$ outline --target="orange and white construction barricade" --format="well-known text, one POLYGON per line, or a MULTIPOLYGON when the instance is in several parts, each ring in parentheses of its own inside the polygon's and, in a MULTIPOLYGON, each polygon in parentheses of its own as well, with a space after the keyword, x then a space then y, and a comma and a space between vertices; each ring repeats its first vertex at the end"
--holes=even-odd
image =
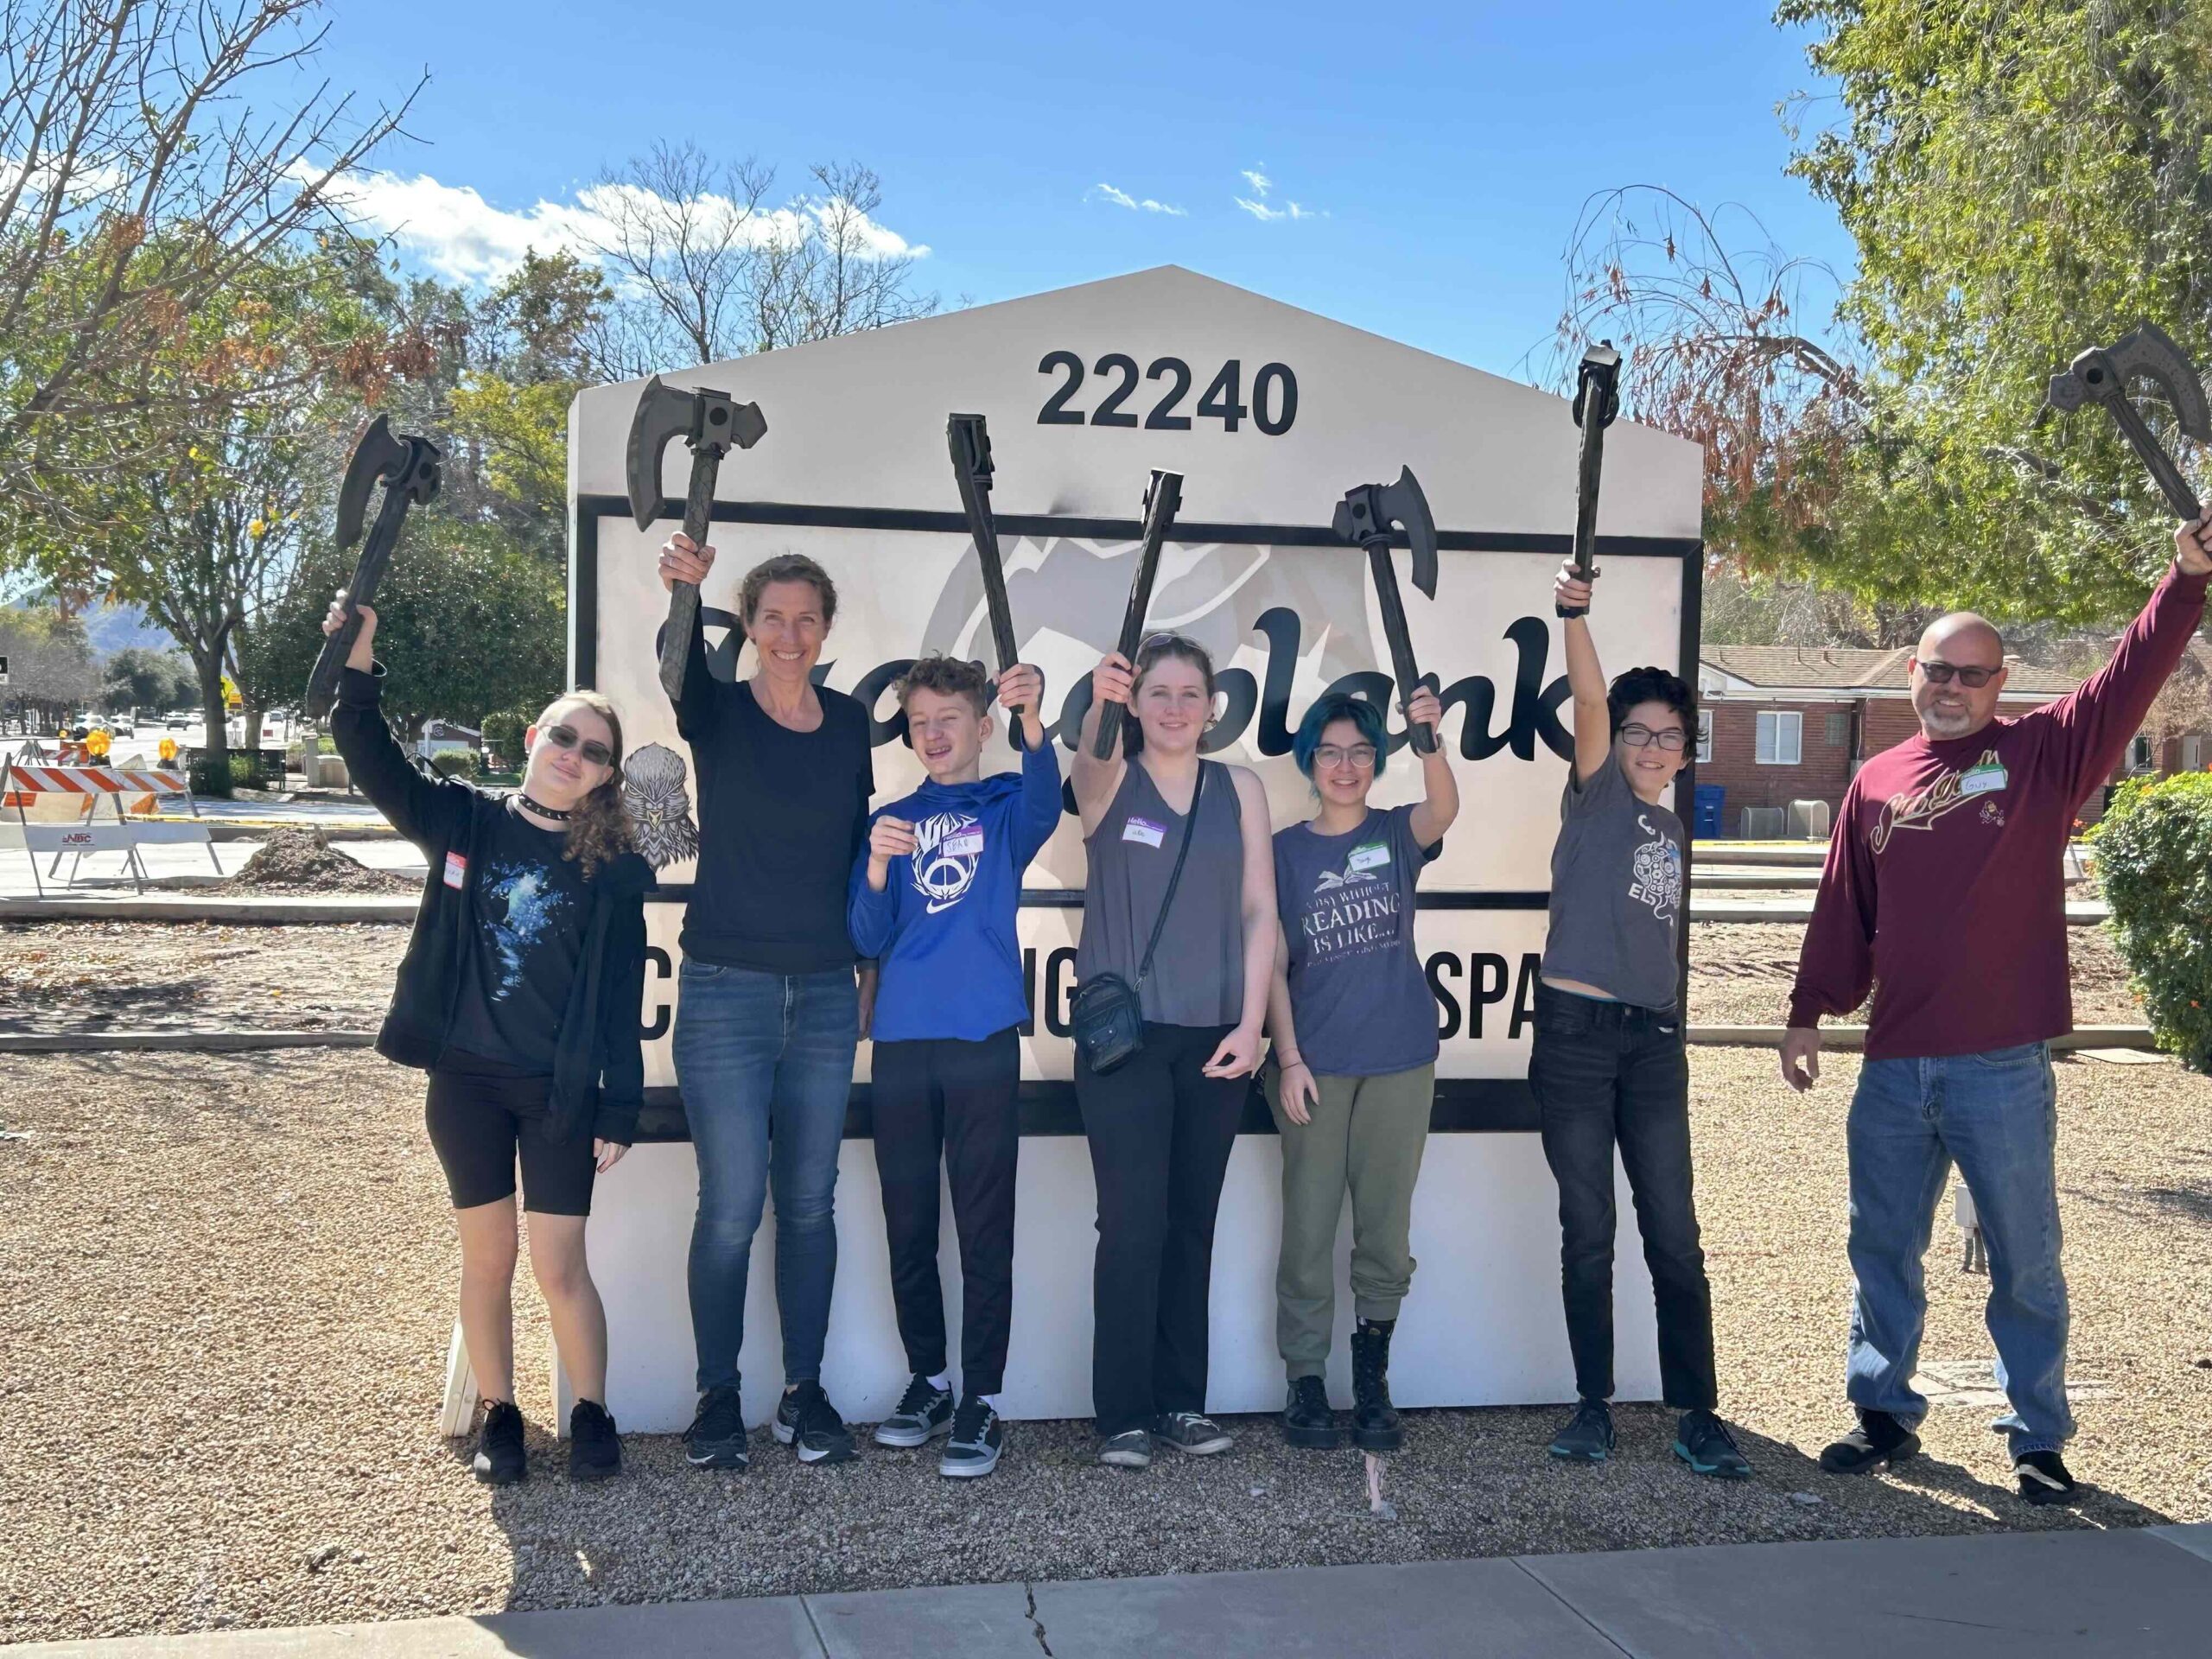
POLYGON ((73 885, 86 853, 121 851, 137 889, 143 892, 147 873, 140 849, 152 844, 198 844, 207 846, 215 874, 222 874, 219 860, 182 771, 158 767, 66 766, 10 755, 0 781, 0 809, 13 809, 13 822, 0 817, 0 846, 29 853, 35 890, 43 898, 46 877, 58 877, 63 855, 73 857, 66 886, 73 885), (182 799, 189 819, 156 819, 151 817, 165 800, 182 799), (41 878, 38 859, 50 851, 52 864, 41 878), (111 810, 111 817, 101 814, 103 803, 111 810))

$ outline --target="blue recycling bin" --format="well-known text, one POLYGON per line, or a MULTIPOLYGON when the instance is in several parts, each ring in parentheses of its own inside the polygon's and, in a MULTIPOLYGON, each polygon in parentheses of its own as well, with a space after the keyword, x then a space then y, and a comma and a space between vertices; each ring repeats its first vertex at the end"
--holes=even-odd
POLYGON ((1700 784, 1694 787, 1693 836, 1698 839, 1718 839, 1723 836, 1725 785, 1700 784))

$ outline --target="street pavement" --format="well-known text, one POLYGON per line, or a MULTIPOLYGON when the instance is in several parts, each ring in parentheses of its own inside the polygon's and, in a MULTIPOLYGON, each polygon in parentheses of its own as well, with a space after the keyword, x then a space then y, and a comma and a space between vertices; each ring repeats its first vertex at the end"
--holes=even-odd
POLYGON ((679 1659, 742 1653, 749 1659, 1121 1659, 1128 1655, 1199 1655, 1210 1659, 1298 1659, 1304 1656, 1469 1656, 1472 1659, 2203 1659, 2212 1624, 2212 1524, 1734 1546, 1055 1583, 984 1585, 740 1600, 606 1606, 363 1624, 30 1645, 6 1652, 55 1659, 486 1659, 497 1654, 565 1659, 645 1653, 679 1659))

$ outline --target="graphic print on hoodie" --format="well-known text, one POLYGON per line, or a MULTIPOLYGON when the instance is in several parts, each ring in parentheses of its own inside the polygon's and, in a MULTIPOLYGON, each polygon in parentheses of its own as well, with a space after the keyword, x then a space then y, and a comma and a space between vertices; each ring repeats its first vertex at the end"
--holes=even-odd
POLYGON ((533 1071, 549 1071, 582 948, 586 891, 576 864, 563 856, 566 833, 539 829, 509 808, 478 860, 473 907, 474 919, 449 1042, 461 1051, 533 1071))
POLYGON ((1020 774, 997 773, 960 785, 925 782, 914 793, 871 815, 899 818, 915 825, 916 852, 891 861, 883 893, 868 887, 866 851, 855 861, 851 877, 848 921, 854 947, 862 957, 877 957, 881 970, 871 1034, 879 1042, 950 1038, 976 1042, 1029 1017, 1016 924, 1022 873, 1056 829, 1062 812, 1059 761, 1050 740, 1023 755, 1020 774))

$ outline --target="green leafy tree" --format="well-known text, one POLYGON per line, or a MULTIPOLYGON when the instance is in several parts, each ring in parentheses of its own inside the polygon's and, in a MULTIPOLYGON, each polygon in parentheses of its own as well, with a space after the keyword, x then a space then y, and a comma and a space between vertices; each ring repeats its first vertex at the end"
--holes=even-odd
POLYGON ((107 700, 111 707, 167 711, 198 696, 197 681, 189 659, 173 651, 158 651, 141 646, 125 647, 109 655, 101 670, 107 700))
POLYGON ((2212 773, 2193 772, 2158 782, 2137 781, 2123 785, 2107 815, 2093 833, 2100 878, 2113 914, 2107 926, 2133 976, 2133 982, 2158 1045, 2198 1071, 2212 1070, 2212 773))
POLYGON ((10 721, 27 731, 50 731, 97 696, 101 681, 80 617, 56 607, 0 608, 0 655, 9 658, 10 685, 0 689, 0 706, 10 721))

